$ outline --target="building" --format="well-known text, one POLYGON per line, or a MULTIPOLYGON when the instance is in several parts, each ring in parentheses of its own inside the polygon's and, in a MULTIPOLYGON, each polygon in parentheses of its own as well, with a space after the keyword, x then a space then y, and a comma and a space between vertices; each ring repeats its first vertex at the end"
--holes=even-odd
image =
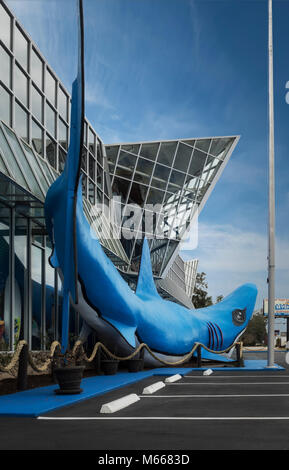
MULTIPOLYGON (((47 189, 64 167, 69 139, 70 115, 70 95, 34 43, 4 2, 0 1, 0 231, 0 348, 13 350, 18 337, 25 337, 31 349, 46 349, 53 339, 59 339, 61 312, 61 279, 48 263, 51 247, 46 233, 43 206, 47 189)), ((89 220, 96 230, 104 250, 131 285, 135 287, 140 257, 142 238, 145 234, 149 240, 153 270, 160 293, 167 298, 191 306, 189 285, 193 283, 193 269, 181 265, 178 253, 181 239, 189 228, 194 214, 201 211, 238 141, 238 136, 172 140, 168 141, 105 144, 86 118, 82 162, 84 207, 89 220), (129 239, 124 235, 130 230, 127 225, 131 203, 139 206, 139 222, 133 230, 133 237, 129 239), (115 198, 122 217, 117 220, 106 218, 104 209, 115 198), (151 217, 154 226, 161 226, 162 238, 144 224, 151 217), (149 204, 159 206, 158 211, 150 210, 149 204), (101 216, 102 231, 97 223, 101 216), (177 275, 183 270, 182 277, 177 275), (99 203, 103 209, 99 212, 99 203)), ((71 339, 78 336, 81 320, 78 314, 71 316, 71 339)))

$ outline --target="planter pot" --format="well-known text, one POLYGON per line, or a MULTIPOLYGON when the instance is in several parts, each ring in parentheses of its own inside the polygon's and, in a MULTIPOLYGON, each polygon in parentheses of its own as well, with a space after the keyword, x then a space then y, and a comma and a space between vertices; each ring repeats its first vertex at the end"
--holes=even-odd
POLYGON ((138 372, 142 370, 143 368, 144 363, 143 359, 132 359, 127 361, 128 371, 131 372, 138 372))
POLYGON ((106 375, 113 375, 117 373, 119 361, 113 360, 109 360, 109 359, 107 360, 102 360, 101 363, 101 369, 104 373, 106 375))
POLYGON ((72 367, 62 367, 54 369, 54 375, 58 384, 60 388, 55 391, 56 394, 78 394, 82 392, 80 386, 83 374, 85 367, 83 366, 76 366, 72 367))

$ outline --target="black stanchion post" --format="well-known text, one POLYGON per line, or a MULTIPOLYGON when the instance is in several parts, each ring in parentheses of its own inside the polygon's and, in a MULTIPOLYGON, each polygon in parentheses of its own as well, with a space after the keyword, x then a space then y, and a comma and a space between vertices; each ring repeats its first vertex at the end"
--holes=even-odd
POLYGON ((19 360, 18 368, 17 385, 17 389, 18 391, 22 391, 27 389, 28 382, 27 380, 28 360, 28 344, 24 344, 20 353, 19 360))
POLYGON ((141 361, 140 370, 143 370, 144 368, 144 358, 145 348, 143 347, 140 352, 139 355, 139 357, 141 361))
POLYGON ((54 352, 51 362, 51 377, 53 382, 56 383, 57 383, 57 381, 55 373, 55 368, 56 370, 59 366, 60 367, 59 361, 60 351, 59 346, 57 346, 54 352))
POLYGON ((101 372, 101 347, 98 347, 94 360, 95 369, 97 374, 100 374, 101 372))
POLYGON ((197 367, 200 368, 201 366, 201 345, 198 345, 197 350, 197 367))
POLYGON ((236 354, 238 367, 241 367, 242 363, 241 365, 242 360, 241 355, 241 345, 240 343, 236 343, 236 354))

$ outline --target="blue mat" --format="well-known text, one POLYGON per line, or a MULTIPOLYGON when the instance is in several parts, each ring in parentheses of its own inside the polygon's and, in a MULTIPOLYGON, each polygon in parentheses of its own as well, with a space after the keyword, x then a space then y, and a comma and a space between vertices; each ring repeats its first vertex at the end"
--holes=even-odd
MULTIPOLYGON (((121 372, 112 376, 98 376, 86 378, 82 380, 82 384, 83 392, 78 395, 56 395, 53 391, 59 387, 54 385, 32 389, 18 393, 0 396, 0 416, 9 416, 36 417, 45 413, 67 406, 95 397, 153 376, 167 376, 177 374, 185 375, 194 370, 198 371, 207 370, 203 367, 201 368, 162 368, 134 373, 121 372)), ((220 371, 258 371, 266 369, 267 362, 264 360, 249 360, 244 362, 244 367, 239 368, 233 367, 209 367, 213 370, 220 371)), ((273 370, 284 370, 283 367, 277 365, 273 370)))

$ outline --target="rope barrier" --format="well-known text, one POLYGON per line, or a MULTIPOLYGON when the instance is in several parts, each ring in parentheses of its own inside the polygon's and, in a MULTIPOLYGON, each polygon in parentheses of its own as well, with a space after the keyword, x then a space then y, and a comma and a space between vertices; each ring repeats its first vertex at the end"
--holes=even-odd
MULTIPOLYGON (((207 351, 216 354, 223 354, 231 350, 237 343, 223 350, 218 351, 212 350, 200 342, 195 343, 191 351, 179 360, 173 362, 167 361, 157 356, 146 343, 141 343, 136 350, 129 355, 124 357, 122 356, 118 356, 110 351, 103 343, 99 342, 96 343, 90 356, 88 357, 84 351, 83 344, 79 339, 75 343, 71 352, 71 357, 76 359, 79 348, 81 351, 78 360, 83 360, 90 363, 94 360, 99 349, 101 349, 110 357, 115 360, 122 361, 127 361, 134 358, 136 356, 144 349, 156 360, 164 365, 171 366, 175 366, 180 365, 188 361, 193 355, 196 350, 200 346, 207 351)), ((47 371, 55 356, 56 350, 61 348, 59 341, 54 341, 51 345, 50 352, 48 357, 41 366, 38 366, 32 356, 30 351, 28 355, 28 361, 33 370, 40 373, 47 371)), ((13 374, 13 371, 19 361, 20 354, 23 346, 27 344, 26 340, 20 340, 9 364, 5 366, 0 363, 0 371, 13 374)))
POLYGON ((75 355, 78 348, 82 348, 83 359, 89 363, 93 361, 96 355, 99 348, 103 349, 105 353, 109 355, 113 359, 121 361, 129 360, 139 354, 142 349, 146 349, 150 354, 153 358, 165 365, 169 365, 169 366, 182 364, 190 359, 198 347, 199 345, 207 351, 217 354, 223 354, 231 350, 234 345, 229 347, 224 350, 218 351, 212 350, 207 347, 201 343, 195 343, 191 351, 181 359, 177 361, 173 362, 166 361, 157 356, 150 348, 147 344, 141 343, 135 351, 131 354, 125 357, 121 357, 116 355, 109 351, 107 347, 100 342, 96 343, 90 357, 87 357, 83 349, 83 344, 79 339, 75 344, 72 351, 72 355, 75 355))
MULTIPOLYGON (((55 341, 51 344, 49 357, 47 359, 42 365, 43 366, 38 366, 35 362, 30 351, 28 357, 30 366, 37 372, 43 372, 47 370, 55 354, 56 349, 61 346, 59 342, 55 341)), ((15 368, 19 361, 20 354, 23 347, 28 343, 24 340, 20 340, 10 362, 7 366, 3 366, 0 362, 0 371, 2 372, 13 373, 13 369, 15 368)))

